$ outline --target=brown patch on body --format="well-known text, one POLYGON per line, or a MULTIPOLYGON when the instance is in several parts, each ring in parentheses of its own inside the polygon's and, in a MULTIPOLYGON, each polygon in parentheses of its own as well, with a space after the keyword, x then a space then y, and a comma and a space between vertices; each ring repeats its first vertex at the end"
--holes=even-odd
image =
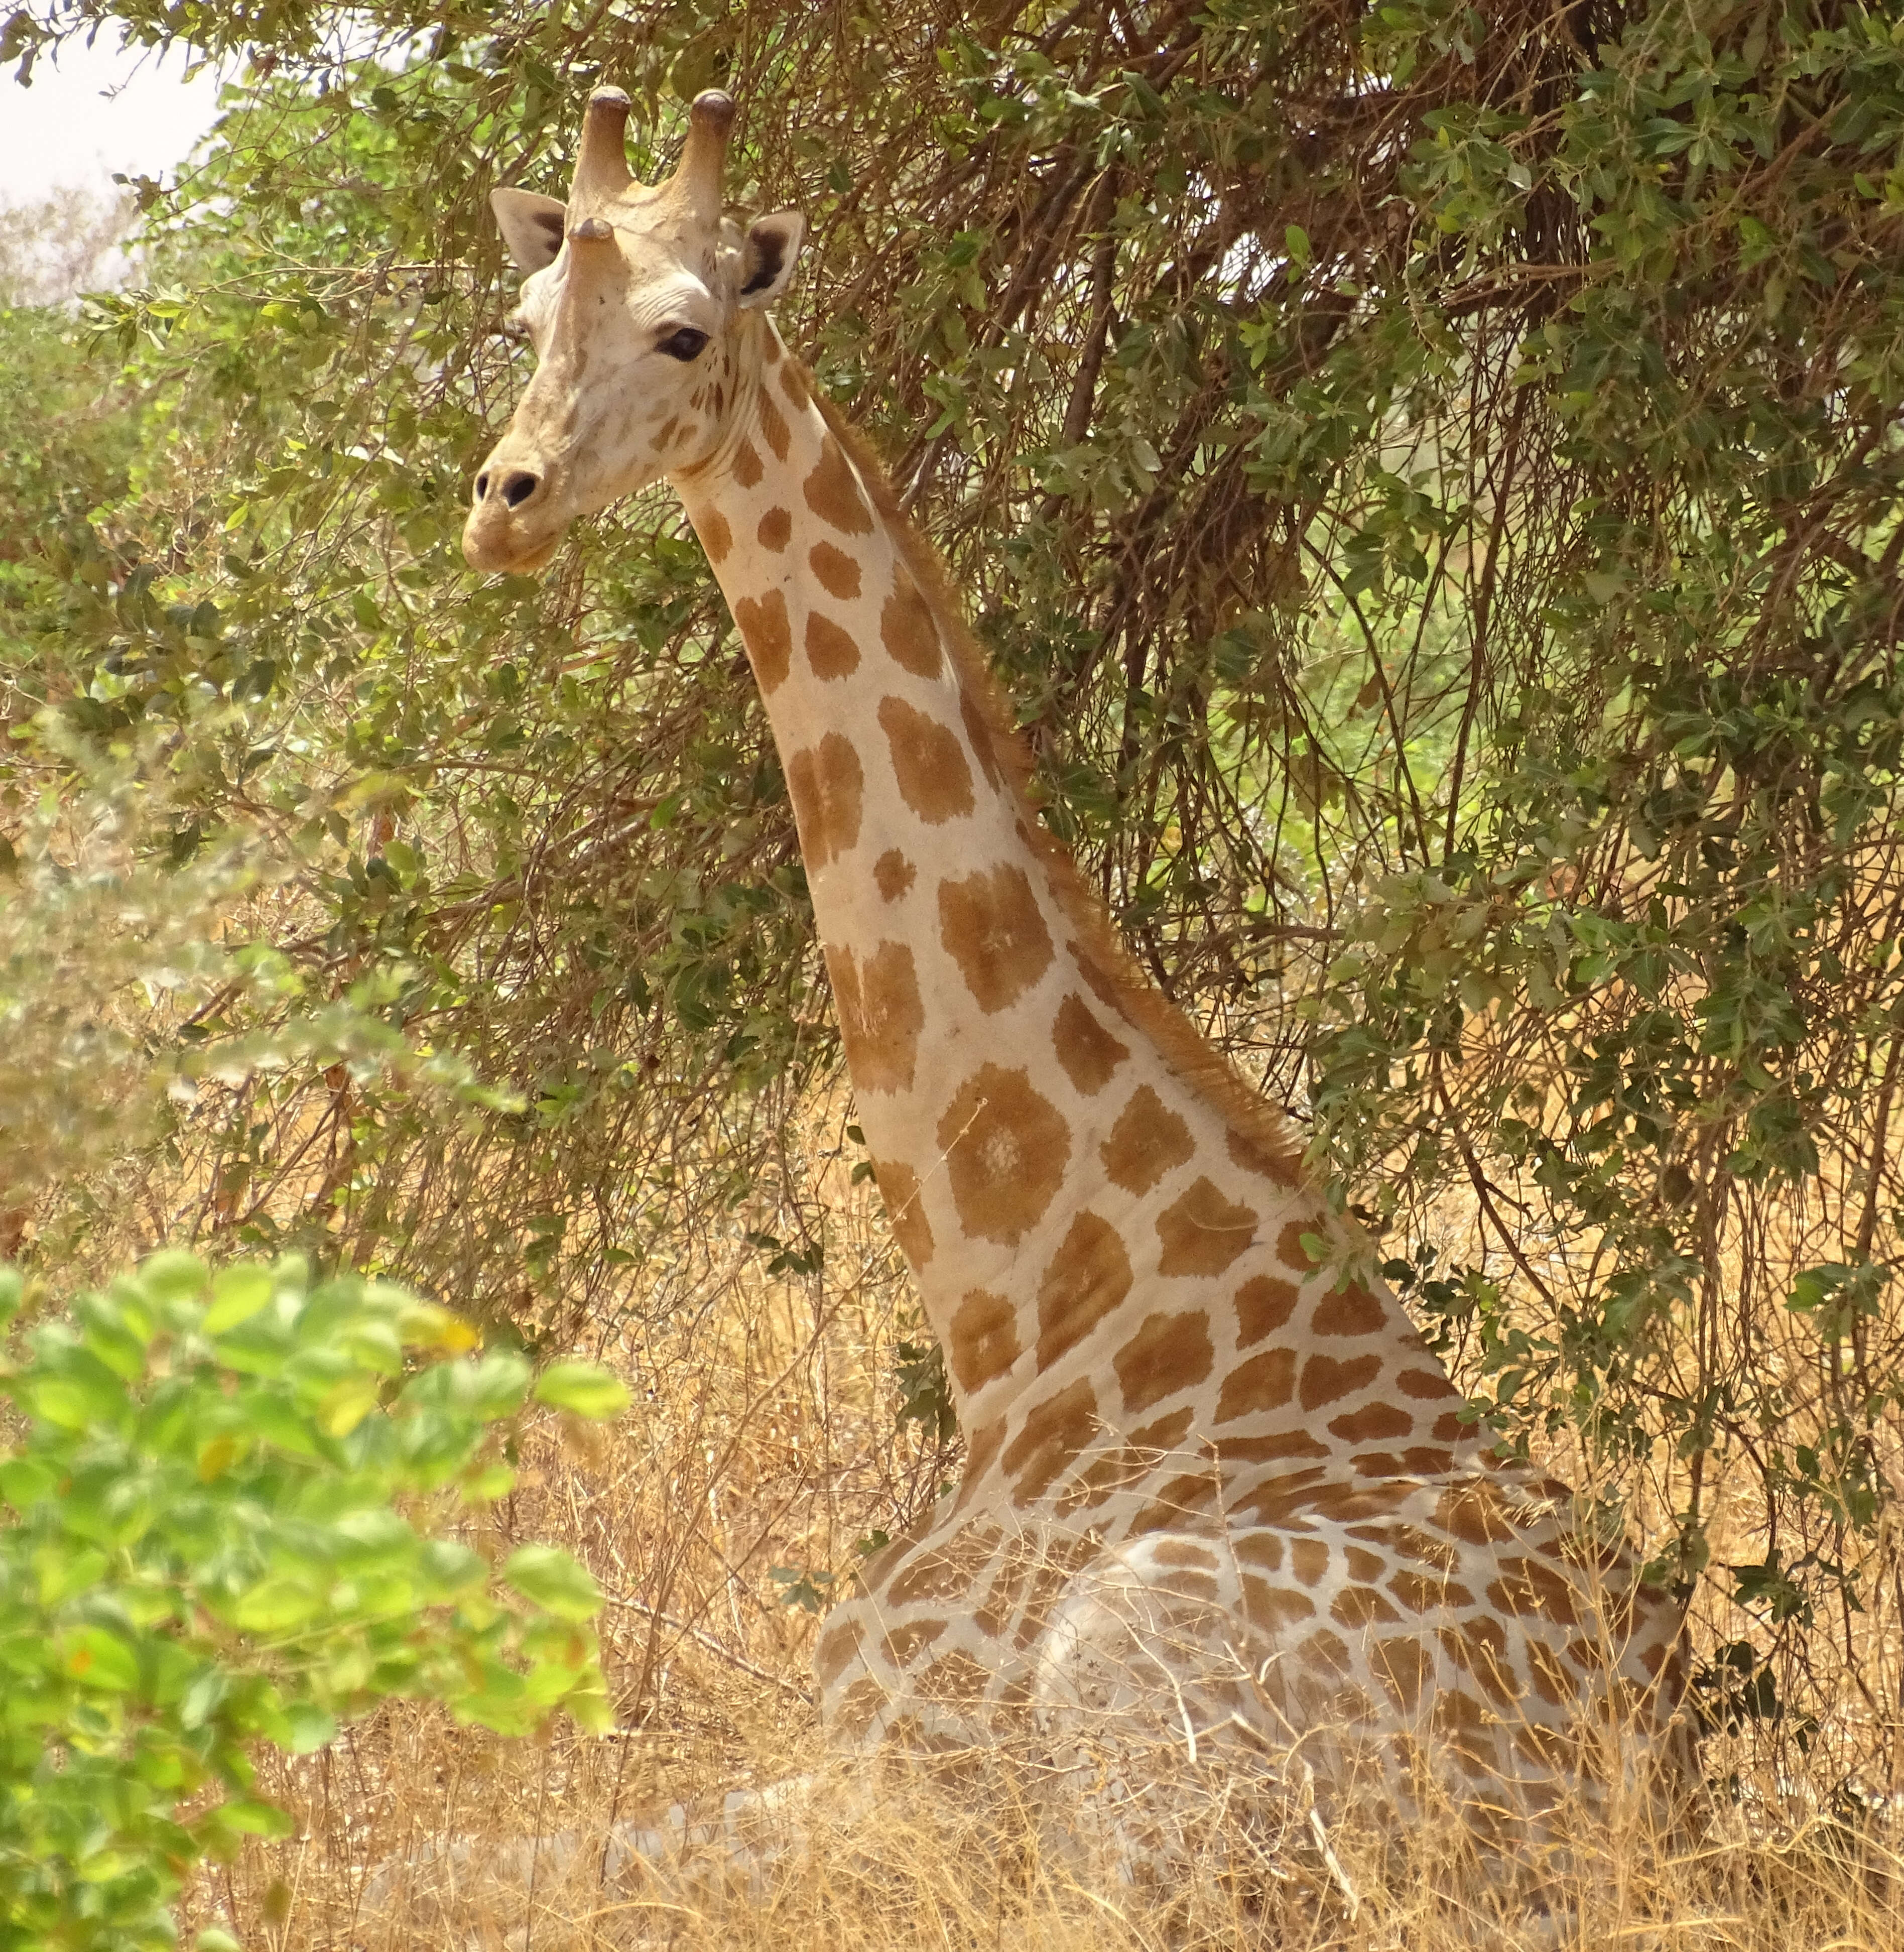
POLYGON ((965 1295, 952 1319, 946 1347, 955 1377, 967 1391, 974 1393, 1008 1372, 1022 1350, 1016 1331, 1016 1311, 1005 1297, 982 1290, 974 1290, 965 1295))
POLYGON ((1244 1613, 1251 1624, 1275 1640, 1280 1640, 1286 1628, 1314 1617, 1315 1604, 1306 1594, 1280 1585, 1273 1585, 1257 1575, 1245 1574, 1242 1581, 1244 1613))
POLYGON ((849 674, 858 667, 860 654, 857 642, 845 628, 822 613, 814 610, 808 616, 804 642, 808 662, 816 676, 823 680, 837 680, 849 674))
POLYGON ((1312 1331, 1317 1336, 1342 1337, 1364 1335, 1377 1332, 1387 1325, 1387 1313, 1379 1300, 1371 1291, 1357 1284, 1324 1295, 1318 1300, 1312 1319, 1312 1331))
POLYGON ((828 1721, 841 1740, 850 1744, 864 1740, 879 1714, 888 1705, 889 1697, 884 1686, 871 1675, 864 1675, 854 1682, 833 1706, 828 1721))
POLYGON ((936 1125, 936 1141, 946 1159, 955 1205, 968 1234, 1014 1247, 1044 1215, 1062 1181, 1071 1153, 1071 1129, 1061 1115, 1031 1085, 1027 1071, 986 1063, 961 1086, 936 1125))
POLYGON ((888 1660, 896 1666, 904 1669, 919 1652, 936 1640, 946 1630, 947 1622, 941 1619, 905 1623, 890 1629, 884 1637, 883 1647, 888 1660))
POLYGON ((1246 1206, 1230 1203, 1209 1178, 1202 1176, 1178 1200, 1158 1216, 1155 1226, 1162 1246, 1158 1272, 1167 1276, 1216 1275, 1227 1268, 1252 1244, 1258 1215, 1246 1206))
POLYGON ((1341 1360, 1321 1355, 1311 1355, 1303 1365, 1300 1384, 1300 1398, 1304 1409, 1312 1410, 1359 1390, 1372 1381, 1381 1367, 1380 1358, 1374 1354, 1341 1360))
POLYGON ((1133 1273, 1127 1253, 1117 1231, 1099 1216, 1087 1211, 1077 1215, 1043 1275, 1038 1296, 1037 1369, 1042 1372, 1084 1338, 1125 1300, 1133 1284, 1133 1273))
POLYGON ((858 1656, 864 1631, 864 1622, 841 1610, 823 1628, 814 1647, 813 1665, 816 1678, 823 1689, 832 1688, 849 1663, 858 1656))
POLYGON ((1111 1181, 1133 1193, 1149 1193, 1172 1169, 1190 1159, 1195 1148, 1186 1121, 1168 1107, 1149 1084, 1140 1085, 1121 1112, 1099 1154, 1111 1181))
POLYGON ((1460 1400, 1460 1394, 1444 1374, 1420 1369, 1409 1369, 1401 1372, 1396 1380, 1400 1393, 1418 1401, 1430 1402, 1449 1399, 1460 1400))
POLYGON ((1021 1504, 1037 1501, 1083 1453, 1099 1433, 1095 1394, 1089 1380, 1081 1378, 1029 1411, 1018 1433, 1002 1456, 1001 1469, 1013 1481, 1014 1500, 1021 1504))
POLYGON ((884 1596, 889 1605, 896 1607, 927 1601, 962 1600, 968 1594, 973 1580, 989 1561, 1002 1534, 996 1520, 976 1516, 948 1536, 922 1541, 910 1548, 884 1585, 884 1596))
POLYGON ((1330 1616, 1340 1625, 1352 1628, 1365 1628, 1370 1625, 1399 1623, 1402 1616, 1380 1592, 1366 1585, 1355 1585, 1345 1588, 1337 1596, 1330 1609, 1330 1616))
POLYGON ((777 458, 783 462, 787 458, 789 443, 789 429, 787 421, 768 391, 763 389, 758 397, 758 416, 763 435, 777 458))
POLYGON ((1299 1294, 1295 1284, 1274 1276, 1263 1275, 1247 1279, 1237 1290, 1233 1300, 1238 1326, 1237 1340, 1239 1347, 1248 1347, 1285 1325, 1293 1313, 1299 1294))
POLYGON ((829 732, 814 746, 796 752, 787 762, 786 777, 804 856, 810 870, 817 871, 857 844, 863 806, 864 778, 858 755, 850 741, 839 734, 829 732))
POLYGON ((1387 1581, 1388 1590, 1402 1605, 1418 1613, 1430 1613, 1450 1605, 1471 1603, 1471 1594, 1443 1573, 1424 1574, 1405 1566, 1392 1572, 1387 1581))
POLYGON ((1200 1311, 1172 1315, 1151 1313, 1113 1359, 1127 1412, 1135 1413, 1207 1379, 1214 1367, 1215 1353, 1206 1319, 1200 1311))
POLYGON ((935 1243, 920 1192, 918 1174, 910 1165, 899 1162, 877 1162, 875 1173, 894 1236, 915 1269, 923 1268, 932 1259, 935 1243))
POLYGON ((983 1699, 989 1678, 988 1671, 968 1651, 956 1648, 931 1663, 918 1674, 916 1685, 920 1694, 925 1699, 944 1706, 968 1706, 983 1699))
POLYGON ((914 1080, 918 1037, 925 1021, 911 949, 906 943, 884 942, 860 962, 849 948, 828 946, 824 951, 832 978, 849 1065, 857 1088, 875 1093, 910 1089, 914 1080))
POLYGON ((880 621, 881 640, 889 655, 904 668, 921 678, 936 679, 942 669, 942 655, 936 627, 928 602, 902 564, 894 563, 893 590, 882 607, 880 621))
POLYGON ((1052 1033, 1057 1056, 1075 1088, 1083 1096, 1096 1095, 1129 1054, 1128 1048, 1102 1027, 1079 996, 1068 993, 1059 1007, 1052 1033))
POLYGON ((1328 1571, 1332 1556, 1327 1544, 1319 1540, 1299 1538, 1292 1543, 1292 1573, 1303 1586, 1312 1587, 1318 1584, 1328 1571))
POLYGON ((899 849, 892 849, 883 852, 874 865, 874 880, 883 900, 889 904, 900 898, 911 888, 916 877, 916 869, 899 849))
POLYGON ((809 565, 819 582, 833 596, 844 600, 858 598, 861 590, 861 568, 857 561, 828 542, 821 541, 809 550, 809 565))
POLYGON ((1434 1522, 1455 1538, 1470 1544, 1491 1544, 1505 1541, 1515 1536, 1511 1518, 1492 1484, 1482 1479, 1449 1489, 1437 1502, 1433 1515, 1434 1522))
POLYGON ((1413 1713, 1433 1686, 1435 1674, 1434 1656, 1424 1643, 1411 1634, 1396 1636, 1377 1642, 1370 1652, 1370 1668, 1399 1709, 1405 1713, 1413 1713))
POLYGON ((938 894, 941 942, 958 965, 971 994, 983 1012, 992 1014, 1011 1005, 1041 978, 1053 959, 1052 939, 1029 879, 1020 867, 1005 863, 955 881, 942 881, 938 894))
POLYGON ((789 402, 796 410, 803 411, 811 405, 813 397, 807 377, 797 360, 789 358, 786 363, 781 377, 781 385, 789 402))
POLYGON ((1243 1416, 1279 1409, 1289 1402, 1295 1386, 1296 1357, 1292 1350, 1278 1348, 1266 1351, 1239 1365, 1225 1377, 1218 1402, 1215 1419, 1219 1424, 1234 1421, 1243 1416))
POLYGON ((1187 1406, 1131 1431, 1129 1440, 1130 1447, 1138 1451, 1163 1454, 1172 1450, 1182 1441, 1196 1416, 1193 1406, 1187 1406))
POLYGON ((792 644, 790 625, 783 591, 774 587, 758 599, 739 599, 733 602, 733 612, 763 694, 771 694, 786 678, 790 665, 792 644))
POLYGON ((882 700, 877 715, 887 739, 896 780, 905 805, 926 824, 936 824, 971 813, 974 807, 971 774, 956 733, 930 715, 918 711, 899 697, 889 696, 882 700))
POLYGON ((1348 1443, 1358 1444, 1412 1434, 1414 1420, 1408 1413, 1392 1405, 1377 1402, 1365 1405, 1359 1410, 1335 1419, 1327 1425, 1331 1433, 1348 1443))
POLYGON ((783 550, 790 538, 792 526, 790 514, 785 508, 777 506, 768 510, 761 516, 757 527, 757 540, 762 548, 777 553, 783 550))
POLYGON ((764 467, 758 452, 750 441, 743 438, 739 444, 733 459, 733 471, 735 478, 742 487, 750 489, 757 485, 762 478, 764 467))
POLYGON ((849 534, 871 534, 874 527, 873 517, 851 465, 836 440, 830 433, 823 436, 820 459, 802 483, 803 496, 812 512, 833 527, 849 534))

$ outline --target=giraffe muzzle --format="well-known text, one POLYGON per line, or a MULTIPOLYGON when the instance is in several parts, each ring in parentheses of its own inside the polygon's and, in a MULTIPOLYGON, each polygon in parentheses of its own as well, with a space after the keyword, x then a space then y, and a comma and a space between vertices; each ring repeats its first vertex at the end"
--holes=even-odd
POLYGON ((542 568, 552 557, 568 524, 564 518, 550 523, 552 496, 542 474, 492 455, 477 476, 463 535, 463 552, 471 568, 489 573, 531 573, 542 568))

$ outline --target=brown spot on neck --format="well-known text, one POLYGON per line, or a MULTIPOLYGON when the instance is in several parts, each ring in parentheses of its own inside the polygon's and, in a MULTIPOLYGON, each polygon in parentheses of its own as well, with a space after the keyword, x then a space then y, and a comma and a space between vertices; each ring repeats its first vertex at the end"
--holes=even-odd
POLYGON ((1215 1352, 1205 1316, 1199 1311, 1171 1315, 1151 1313, 1113 1359, 1126 1412, 1134 1414, 1208 1379, 1214 1367, 1215 1352))
POLYGON ((1133 1277, 1128 1255, 1115 1228, 1088 1210, 1077 1217, 1045 1273, 1038 1294, 1037 1368, 1042 1372, 1086 1338, 1099 1322, 1119 1307, 1131 1290, 1133 1277))
POLYGON ((1041 978, 1053 959, 1052 943, 1030 883, 1022 869, 1008 862, 957 881, 941 882, 938 895, 941 943, 958 965, 971 995, 986 1014, 993 1014, 1014 1003, 1041 978))
POLYGON ((792 524, 789 512, 783 507, 774 507, 762 515, 757 527, 757 540, 763 548, 775 552, 783 551, 790 539, 792 524))
POLYGON ((928 603, 902 565, 895 562, 893 588, 882 608, 880 624, 882 641, 889 655, 905 670, 924 678, 936 679, 942 671, 943 659, 937 630, 928 603))
POLYGON ((814 610, 808 615, 805 641, 808 661, 816 677, 825 680, 845 678, 858 668, 861 659, 858 644, 849 632, 824 614, 814 610))
POLYGON ((780 589, 774 587, 758 599, 743 598, 736 600, 731 607, 763 694, 771 694, 788 677, 792 651, 791 628, 783 595, 780 589))
POLYGON ((743 487, 750 489, 758 484, 763 475, 764 467, 758 454, 750 441, 743 439, 737 446, 733 464, 733 477, 743 487))
POLYGON ((758 420, 764 438, 777 459, 783 462, 787 459, 790 443, 790 430, 786 418, 768 393, 763 389, 758 398, 758 420))
POLYGON ((918 1044, 925 1018, 910 946, 886 941, 860 962, 850 948, 828 946, 824 952, 832 978, 849 1068, 858 1090, 884 1093, 910 1088, 914 1079, 918 1044))
POLYGON ((1100 1156, 1113 1182, 1139 1196, 1151 1191, 1171 1170, 1190 1159, 1195 1150, 1187 1125, 1147 1084, 1133 1093, 1100 1149, 1100 1156))
POLYGON ((828 542, 823 541, 814 546, 809 552, 809 565, 822 586, 833 596, 846 601, 858 597, 861 590, 861 577, 858 562, 828 542))
POLYGON ((1382 1367, 1380 1357, 1372 1354, 1340 1360, 1318 1354, 1311 1355, 1303 1365, 1300 1383, 1300 1397, 1304 1409, 1313 1410, 1360 1390, 1373 1381, 1382 1367))
POLYGON ((730 552, 732 545, 732 531, 726 518, 718 510, 706 507, 699 513, 694 524, 711 565, 718 567, 730 552))
POLYGON ((1071 1150, 1071 1129, 1063 1116, 1031 1084, 1027 1071, 987 1062, 958 1087, 938 1122, 935 1134, 939 1150, 946 1156, 949 1185, 961 1223, 968 1234, 1006 1246, 1014 1246, 1043 1218, 1062 1182, 1071 1150))
POLYGON ((872 515, 851 465, 836 440, 830 433, 823 437, 820 459, 803 482, 802 493, 811 512, 833 527, 848 534, 871 534, 874 526, 872 515))
POLYGON ((889 904, 899 899, 911 888, 916 878, 916 868, 904 854, 896 848, 883 852, 874 864, 874 880, 883 900, 889 904))
POLYGON ((1127 1047, 1102 1028, 1080 998, 1074 993, 1066 996, 1058 1009, 1053 1032, 1055 1053, 1075 1088, 1083 1095, 1094 1096, 1130 1054, 1127 1047))
POLYGON ((1016 1311, 1005 1297, 982 1290, 974 1290, 965 1296, 953 1319, 947 1340, 947 1353, 954 1376, 967 1392, 974 1394, 1010 1370, 1021 1351, 1016 1328, 1016 1311))
POLYGON ((1095 1439, 1099 1430, 1095 1394, 1088 1379, 1080 1378, 1028 1412, 1018 1434, 1000 1459, 1002 1470, 1014 1480, 1014 1500, 1021 1506, 1040 1501, 1058 1478, 1076 1463, 1095 1439))
POLYGON ((901 1162, 880 1162, 875 1165, 876 1177, 896 1239, 915 1270, 923 1269, 933 1259, 936 1243, 921 1197, 919 1177, 913 1168, 901 1162))
POLYGON ((1258 1217, 1249 1207, 1230 1202, 1208 1178, 1199 1178, 1178 1200, 1158 1215, 1155 1226, 1162 1246, 1158 1271, 1166 1275, 1207 1275, 1221 1273, 1252 1245, 1258 1217))
POLYGON ((810 871, 817 871, 857 844, 863 807, 864 777, 858 757, 850 741, 838 733, 828 732, 815 746, 796 752, 786 763, 786 777, 803 854, 810 871))
POLYGON ((1268 1350, 1237 1365, 1226 1375, 1219 1396, 1215 1419, 1220 1424, 1255 1414, 1278 1409, 1289 1402, 1295 1386, 1297 1361, 1293 1352, 1283 1347, 1268 1350))
POLYGON ((889 696, 882 699, 877 716, 887 739, 894 774, 902 796, 908 808, 928 825, 971 814, 975 806, 971 772, 956 734, 927 713, 918 711, 899 697, 889 696))
POLYGON ((1238 1327, 1237 1340, 1239 1347, 1246 1347, 1262 1340, 1286 1324, 1293 1313, 1299 1294, 1296 1284, 1274 1276, 1260 1275, 1244 1281, 1235 1294, 1234 1305, 1238 1327))

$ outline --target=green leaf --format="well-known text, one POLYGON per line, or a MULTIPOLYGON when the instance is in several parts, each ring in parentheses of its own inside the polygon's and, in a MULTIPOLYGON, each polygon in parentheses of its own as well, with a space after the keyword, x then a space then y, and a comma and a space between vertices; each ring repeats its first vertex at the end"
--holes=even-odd
POLYGON ((535 1400, 585 1418, 601 1421, 619 1414, 630 1403, 630 1393, 621 1381, 598 1365, 577 1362, 558 1362, 547 1367, 536 1380, 533 1391, 535 1400))
POLYGON ((61 1662, 65 1672, 86 1688, 128 1693, 137 1688, 139 1677, 138 1658, 133 1649, 118 1637, 97 1627, 86 1627, 73 1630, 64 1638, 61 1662))
POLYGON ((292 1703, 286 1711, 291 1731, 291 1753, 307 1756, 327 1747, 336 1738, 339 1728, 333 1717, 325 1710, 307 1702, 292 1703))
POLYGON ((155 1253, 140 1264, 137 1278, 158 1302, 194 1300, 204 1290, 208 1275, 205 1264, 195 1255, 184 1250, 169 1249, 155 1253))
POLYGON ((517 1548, 502 1567, 503 1579, 519 1594, 559 1618, 579 1621, 591 1619, 603 1604, 603 1597, 592 1576, 566 1552, 546 1545, 533 1544, 517 1548))
POLYGON ((243 1593, 230 1613, 234 1624, 244 1631, 271 1636, 306 1625, 325 1610, 324 1592, 310 1579, 280 1573, 264 1579, 243 1593))
POLYGON ((270 1271, 253 1264, 230 1265, 221 1270, 211 1281, 212 1300, 203 1323, 206 1333, 217 1336, 252 1318, 270 1303, 274 1290, 274 1279, 270 1271))

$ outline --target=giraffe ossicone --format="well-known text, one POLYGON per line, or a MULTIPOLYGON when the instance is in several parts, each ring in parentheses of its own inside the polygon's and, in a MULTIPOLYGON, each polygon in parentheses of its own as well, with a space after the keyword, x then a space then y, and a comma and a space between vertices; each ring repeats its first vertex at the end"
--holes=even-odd
POLYGON ((783 346, 765 309, 787 286, 803 233, 794 212, 736 224, 721 202, 727 98, 697 99, 680 167, 658 186, 633 182, 623 152, 627 98, 603 90, 589 101, 570 202, 496 192, 539 363, 509 427, 477 474, 464 549, 479 570, 533 570, 546 562, 571 521, 664 476, 680 491, 746 644, 783 761, 863 1125, 894 1228, 942 1346, 970 1453, 964 1478, 918 1534, 886 1547, 827 1621, 815 1657, 827 1724, 843 1745, 943 1752, 1031 1730, 1051 1741, 1158 1739, 1275 1755, 1339 1805, 1363 1778, 1402 1801, 1424 1772, 1476 1809, 1535 1819, 1616 1779, 1669 1780, 1680 1767, 1679 1607, 1574 1516, 1567 1488, 1493 1459, 1437 1359, 1384 1287, 1344 1274, 1358 1254, 1308 1184, 1280 1121, 1129 963, 1100 908, 1029 809, 1024 758, 936 558, 905 520, 880 468, 783 346))

